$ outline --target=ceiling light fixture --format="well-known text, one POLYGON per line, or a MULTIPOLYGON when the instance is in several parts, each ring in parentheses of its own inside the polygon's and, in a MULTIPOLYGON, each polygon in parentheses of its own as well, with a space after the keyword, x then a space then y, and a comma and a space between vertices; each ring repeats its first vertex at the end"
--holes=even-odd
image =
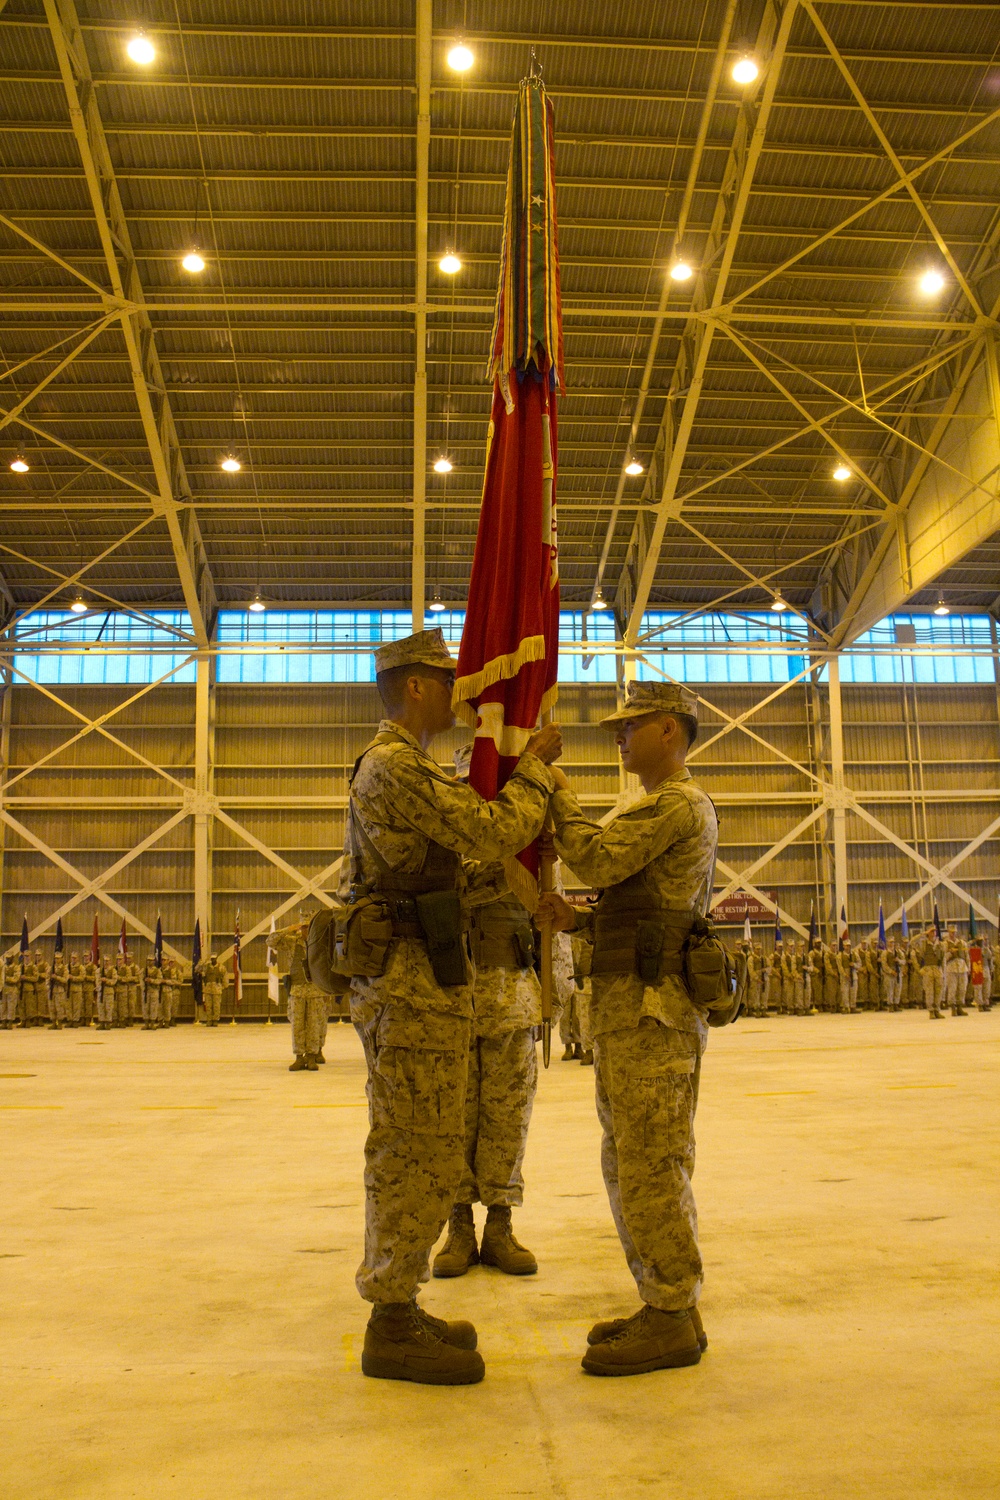
POLYGON ((630 476, 635 477, 643 473, 643 465, 634 459, 631 459, 625 466, 625 473, 630 476))
POLYGON ((257 591, 247 607, 249 612, 256 613, 260 613, 265 612, 266 606, 261 597, 259 591, 257 591))
POLYGON ((852 472, 850 468, 843 464, 839 464, 832 472, 833 479, 839 482, 844 482, 852 477, 852 472))
POLYGON ((440 474, 446 474, 451 472, 453 468, 452 462, 446 456, 440 456, 433 464, 434 471, 440 474))
POLYGON ((939 594, 938 602, 933 612, 937 616, 942 617, 950 614, 950 607, 944 602, 943 597, 939 594))
POLYGON ((599 585, 590 604, 590 612, 602 612, 610 610, 611 606, 604 598, 602 589, 599 585))
POLYGON ((21 474, 29 471, 29 465, 22 455, 17 455, 10 463, 10 468, 13 472, 21 474))
POLYGON ((454 71, 461 72, 467 71, 473 66, 475 59, 473 52, 463 43, 459 43, 450 49, 447 55, 447 63, 454 71))
POLYGON ((221 460, 220 465, 223 471, 234 474, 240 471, 242 467, 241 463, 234 455, 230 455, 221 460))
POLYGON ((777 612, 783 612, 788 609, 788 605, 780 592, 775 594, 771 607, 772 611, 777 612))
POLYGON ((670 272, 670 278, 677 282, 684 282, 691 278, 693 274, 693 268, 688 262, 681 260, 671 265, 670 272))
POLYGON ((755 81, 759 75, 759 68, 755 60, 749 56, 744 56, 737 61, 733 67, 731 75, 734 81, 741 85, 747 85, 755 81))
POLYGON ((70 604, 70 611, 76 614, 81 614, 87 612, 88 606, 83 598, 82 594, 78 592, 70 604))
POLYGON ((447 611, 448 607, 442 600, 439 593, 435 593, 431 602, 428 608, 429 612, 438 613, 447 611))
POLYGON ((441 271, 446 274, 451 275, 457 274, 462 268, 462 262, 458 256, 449 250, 440 260, 438 264, 441 271))
POLYGON ((938 271, 933 269, 925 272, 919 282, 920 291, 926 295, 935 295, 943 289, 945 282, 943 275, 938 271))
POLYGON ((131 38, 126 48, 127 54, 132 61, 142 65, 148 65, 155 59, 156 53, 154 46, 144 33, 140 32, 131 38))
POLYGON ((183 269, 191 273, 199 273, 204 271, 206 263, 197 249, 191 249, 184 257, 181 262, 183 269))

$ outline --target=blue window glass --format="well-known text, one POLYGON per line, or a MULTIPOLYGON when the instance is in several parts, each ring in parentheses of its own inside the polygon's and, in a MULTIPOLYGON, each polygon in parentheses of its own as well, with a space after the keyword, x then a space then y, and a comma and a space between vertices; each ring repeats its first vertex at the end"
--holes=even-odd
POLYGON ((144 617, 112 611, 78 615, 66 610, 40 610, 22 616, 13 630, 18 647, 13 658, 14 681, 28 679, 47 684, 146 684, 166 676, 169 683, 192 683, 196 678, 196 664, 186 659, 195 646, 183 639, 191 633, 191 617, 184 611, 151 611, 144 617), (78 645, 80 651, 69 654, 46 653, 45 646, 58 643, 78 645), (120 644, 130 649, 117 651, 112 648, 120 644))

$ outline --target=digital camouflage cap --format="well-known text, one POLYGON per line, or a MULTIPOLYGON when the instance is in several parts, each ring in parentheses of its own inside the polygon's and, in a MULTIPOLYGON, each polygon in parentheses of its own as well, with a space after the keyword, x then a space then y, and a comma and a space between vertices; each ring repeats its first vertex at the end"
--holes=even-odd
POLYGON ((600 721, 602 727, 612 727, 625 720, 655 713, 685 714, 697 720, 698 714, 698 700, 696 695, 683 684, 633 681, 627 684, 625 700, 623 707, 600 721))
POLYGON ((403 639, 384 644, 374 651, 376 674, 400 667, 422 665, 453 671, 456 664, 455 659, 450 655, 441 628, 434 628, 415 633, 403 639))

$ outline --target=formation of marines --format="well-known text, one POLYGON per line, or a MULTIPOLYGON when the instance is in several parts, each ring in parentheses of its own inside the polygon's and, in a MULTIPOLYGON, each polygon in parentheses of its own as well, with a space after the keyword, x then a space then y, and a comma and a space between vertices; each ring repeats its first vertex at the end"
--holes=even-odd
POLYGON ((759 943, 741 940, 737 947, 737 968, 747 1015, 762 1017, 769 1014, 814 1015, 822 1012, 897 1011, 909 1008, 925 1008, 930 1019, 943 1019, 947 1010, 954 1016, 966 1015, 971 1007, 984 1012, 1000 1001, 1000 943, 980 943, 981 974, 970 960, 970 944, 952 924, 940 934, 933 923, 921 933, 906 939, 889 938, 882 948, 875 939, 867 939, 855 946, 846 938, 840 946, 819 941, 778 941, 766 956, 759 943))
POLYGON ((50 965, 38 947, 0 960, 0 1029, 43 1027, 55 1030, 94 1026, 101 1031, 139 1026, 144 1030, 165 1029, 177 1025, 182 989, 196 971, 201 976, 206 1025, 217 1025, 223 992, 229 981, 228 973, 213 955, 199 964, 195 970, 168 956, 160 965, 151 956, 143 967, 121 954, 98 963, 89 955, 70 952, 68 963, 58 951, 50 965))

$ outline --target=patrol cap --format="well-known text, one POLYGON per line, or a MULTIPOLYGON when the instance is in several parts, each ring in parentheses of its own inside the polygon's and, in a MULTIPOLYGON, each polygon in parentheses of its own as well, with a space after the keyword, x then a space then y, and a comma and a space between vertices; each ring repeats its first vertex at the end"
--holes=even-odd
POLYGON ((454 762, 456 770, 456 775, 460 778, 467 778, 469 774, 474 742, 469 742, 458 747, 454 753, 454 762))
POLYGON ((384 644, 374 652, 376 674, 402 666, 424 665, 451 671, 455 669, 456 661, 449 653, 441 628, 434 628, 412 634, 406 638, 384 644))
POLYGON ((653 713, 682 713, 697 720, 698 702, 696 695, 688 688, 681 684, 662 682, 632 681, 627 684, 624 707, 600 721, 601 727, 612 727, 622 721, 653 713))

